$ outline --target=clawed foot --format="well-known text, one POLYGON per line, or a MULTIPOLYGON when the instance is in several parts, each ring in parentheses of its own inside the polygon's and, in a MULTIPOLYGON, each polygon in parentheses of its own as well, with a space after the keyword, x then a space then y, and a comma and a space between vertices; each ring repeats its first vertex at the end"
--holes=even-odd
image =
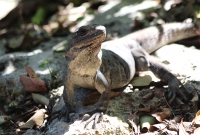
POLYGON ((179 103, 182 103, 182 100, 184 103, 188 103, 189 99, 188 100, 188 95, 186 98, 186 94, 183 93, 186 92, 187 92, 187 91, 181 83, 177 78, 175 78, 171 79, 168 83, 168 93, 167 91, 166 96, 169 102, 169 104, 171 104, 175 101, 179 101, 179 103), (184 89, 184 92, 183 91, 184 89))
POLYGON ((65 106, 67 105, 63 106, 63 108, 61 110, 57 111, 56 111, 51 114, 53 116, 49 119, 49 123, 55 119, 58 118, 59 120, 63 117, 64 117, 64 121, 69 122, 70 121, 69 114, 73 112, 75 112, 73 108, 69 106, 65 106))
POLYGON ((93 120, 92 128, 95 129, 96 127, 96 125, 100 119, 101 116, 102 118, 103 114, 104 113, 97 112, 95 113, 90 117, 90 115, 89 114, 85 114, 82 119, 82 122, 86 125, 84 127, 85 129, 87 125, 89 125, 93 120), (87 119, 86 121, 84 120, 87 119))
POLYGON ((179 80, 166 68, 165 67, 164 65, 158 62, 151 59, 147 60, 146 58, 147 64, 149 61, 149 65, 148 66, 151 71, 159 78, 163 81, 167 83, 168 83, 168 92, 166 93, 166 97, 169 102, 169 104, 172 104, 175 100, 176 102, 176 98, 178 98, 185 103, 188 103, 189 100, 187 95, 188 95, 188 93, 179 80), (185 91, 186 92, 187 92, 187 94, 184 94, 185 91), (182 91, 184 90, 184 92, 182 91))
MULTIPOLYGON (((84 124, 84 128, 85 128, 90 124, 92 124, 92 128, 94 129, 96 128, 96 124, 98 123, 100 119, 103 115, 103 110, 102 113, 99 109, 95 109, 90 111, 83 113, 85 114, 81 113, 82 114, 77 113, 76 116, 82 117, 81 123, 84 124), (92 122, 94 123, 91 123, 92 122)), ((58 118, 59 120, 64 117, 64 121, 69 122, 70 120, 70 116, 69 118, 70 113, 75 112, 75 111, 72 107, 65 105, 61 110, 54 112, 51 114, 51 118, 48 121, 48 123, 51 123, 54 119, 58 118)))

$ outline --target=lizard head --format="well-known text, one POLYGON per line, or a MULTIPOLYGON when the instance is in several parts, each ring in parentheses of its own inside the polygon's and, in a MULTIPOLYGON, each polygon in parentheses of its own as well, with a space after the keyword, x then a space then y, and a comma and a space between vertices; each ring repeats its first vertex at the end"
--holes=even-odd
POLYGON ((94 46, 98 44, 99 44, 105 40, 106 34, 106 30, 104 26, 93 25, 91 26, 83 26, 78 29, 78 31, 73 34, 71 40, 74 46, 81 47, 79 48, 88 47, 92 47, 94 44, 94 46))
POLYGON ((87 49, 89 48, 93 49, 94 48, 99 48, 101 47, 101 43, 105 40, 106 36, 106 30, 104 26, 96 25, 92 25, 90 26, 83 26, 78 29, 72 36, 69 44, 68 45, 67 50, 68 54, 73 51, 75 54, 75 52, 79 52, 87 48, 87 49))

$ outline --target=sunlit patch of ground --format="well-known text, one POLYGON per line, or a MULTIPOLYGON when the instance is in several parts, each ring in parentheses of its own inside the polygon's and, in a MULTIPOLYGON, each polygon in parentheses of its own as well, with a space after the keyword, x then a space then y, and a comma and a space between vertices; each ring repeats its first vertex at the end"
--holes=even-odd
POLYGON ((0 19, 1 19, 6 16, 9 11, 10 11, 14 8, 15 8, 17 4, 17 0, 0 0, 0 19))

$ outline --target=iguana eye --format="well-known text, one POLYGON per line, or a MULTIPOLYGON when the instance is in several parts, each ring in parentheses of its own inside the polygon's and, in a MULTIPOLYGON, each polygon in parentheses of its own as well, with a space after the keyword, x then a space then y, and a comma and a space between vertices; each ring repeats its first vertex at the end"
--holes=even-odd
POLYGON ((86 36, 88 33, 88 29, 84 28, 80 28, 78 31, 78 35, 82 36, 86 36))

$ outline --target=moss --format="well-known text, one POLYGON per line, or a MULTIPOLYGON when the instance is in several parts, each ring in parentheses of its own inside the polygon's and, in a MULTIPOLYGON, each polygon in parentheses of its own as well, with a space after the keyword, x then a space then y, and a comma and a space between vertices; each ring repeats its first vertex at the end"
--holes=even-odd
POLYGON ((9 107, 16 108, 20 107, 19 106, 19 103, 15 101, 12 101, 9 105, 9 107))

